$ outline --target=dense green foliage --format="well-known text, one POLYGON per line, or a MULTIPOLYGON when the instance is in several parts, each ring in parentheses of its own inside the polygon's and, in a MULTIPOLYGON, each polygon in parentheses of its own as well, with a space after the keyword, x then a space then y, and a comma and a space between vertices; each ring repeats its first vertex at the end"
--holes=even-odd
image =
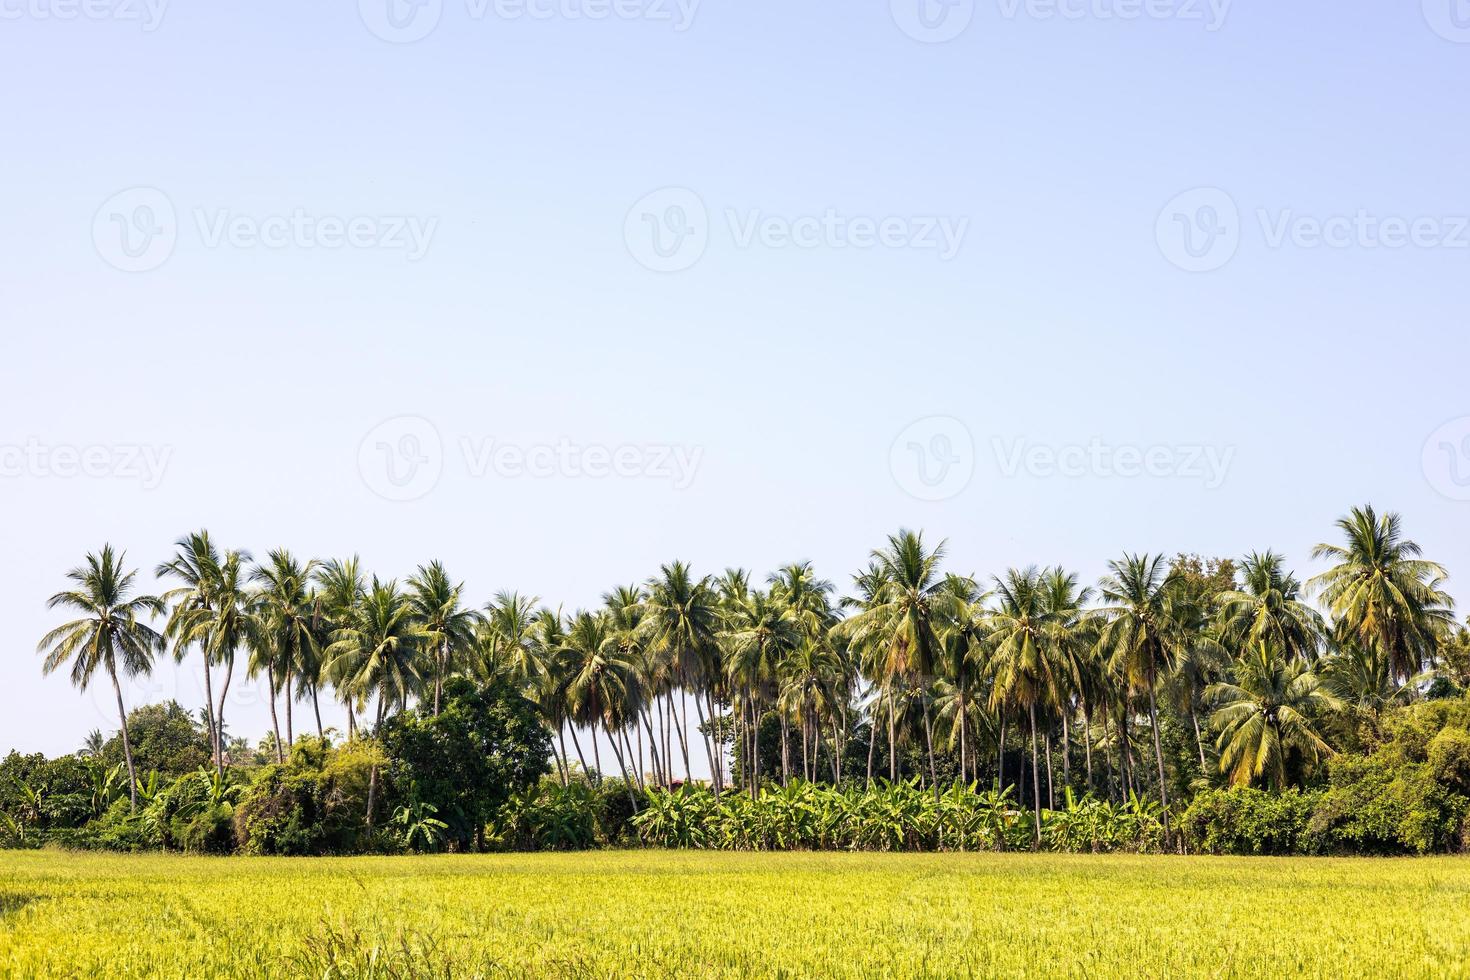
POLYGON ((1329 566, 1303 585, 1273 551, 1233 559, 1124 554, 1092 588, 1063 568, 1012 568, 987 580, 947 571, 945 547, 908 530, 890 536, 842 596, 805 561, 782 566, 760 585, 742 568, 702 577, 675 561, 641 584, 614 588, 597 609, 553 612, 536 598, 504 591, 478 610, 437 561, 419 567, 403 584, 366 575, 355 558, 331 561, 217 550, 206 531, 186 536, 155 572, 170 590, 147 596, 122 554, 107 546, 85 559, 50 605, 77 615, 41 639, 46 671, 66 669, 79 688, 107 678, 124 717, 117 674, 148 672, 159 654, 202 660, 207 701, 196 718, 175 703, 134 710, 115 737, 88 736, 85 762, 15 758, 0 778, 0 843, 289 855, 647 845, 731 849, 1197 851, 1238 854, 1421 854, 1461 850, 1470 806, 1470 632, 1456 624, 1443 570, 1404 536, 1399 517, 1359 507, 1337 522, 1338 540, 1313 549, 1329 566), (270 691, 271 729, 257 745, 224 736, 227 695, 239 659, 270 691), (323 697, 346 708, 346 735, 322 727, 323 697))

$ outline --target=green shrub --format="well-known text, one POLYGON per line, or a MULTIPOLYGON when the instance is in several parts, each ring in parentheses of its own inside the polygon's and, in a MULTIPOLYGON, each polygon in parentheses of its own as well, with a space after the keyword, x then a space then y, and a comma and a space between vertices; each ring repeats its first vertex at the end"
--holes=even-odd
POLYGON ((1321 793, 1303 793, 1295 789, 1275 794, 1252 788, 1207 789, 1194 798, 1180 820, 1180 828, 1190 849, 1199 853, 1241 855, 1283 855, 1320 853, 1322 840, 1310 830, 1314 809, 1321 797, 1321 793))

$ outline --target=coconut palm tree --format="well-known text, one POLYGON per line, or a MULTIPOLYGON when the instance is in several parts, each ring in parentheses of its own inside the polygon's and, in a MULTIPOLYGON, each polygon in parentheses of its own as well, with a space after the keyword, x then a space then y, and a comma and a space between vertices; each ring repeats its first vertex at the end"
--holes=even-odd
POLYGON ((996 604, 985 620, 991 649, 991 670, 993 678, 990 700, 991 709, 1013 707, 1025 713, 1029 724, 1032 767, 1032 799, 1035 818, 1036 844, 1040 844, 1041 804, 1036 716, 1038 707, 1046 710, 1060 704, 1066 664, 1056 656, 1056 640, 1061 620, 1051 606, 1042 575, 1034 566, 1022 570, 1010 569, 1004 578, 995 578, 994 600, 996 604))
POLYGON ((213 713, 218 743, 215 761, 217 775, 223 776, 227 743, 225 736, 225 711, 233 676, 235 656, 239 649, 248 645, 254 626, 254 619, 250 608, 255 598, 245 583, 251 558, 248 552, 231 549, 223 555, 214 570, 210 606, 195 611, 188 619, 184 642, 196 642, 203 648, 207 662, 224 667, 224 678, 220 690, 217 706, 213 713))
POLYGON ((1098 639, 1099 646, 1110 658, 1114 667, 1133 691, 1147 696, 1156 762, 1165 837, 1169 838, 1168 796, 1158 721, 1156 691, 1160 683, 1174 669, 1180 644, 1180 628, 1173 617, 1167 565, 1162 556, 1125 555, 1124 560, 1109 562, 1110 574, 1104 577, 1100 585, 1101 605, 1097 612, 1103 622, 1098 639))
POLYGON ((742 770, 753 798, 758 794, 760 779, 759 730, 766 704, 774 697, 779 666, 803 641, 803 632, 796 618, 785 605, 773 599, 768 593, 757 590, 733 599, 724 616, 725 627, 723 635, 726 652, 726 669, 740 711, 745 737, 741 742, 747 756, 742 762, 742 770))
POLYGON ((154 655, 164 649, 164 638, 140 619, 165 613, 167 606, 158 596, 133 594, 137 570, 124 570, 125 553, 115 552, 109 543, 100 552, 87 554, 84 564, 65 574, 75 587, 55 594, 47 601, 48 609, 69 609, 82 615, 47 633, 38 643, 37 652, 45 655, 42 672, 49 674, 70 661, 72 684, 85 691, 99 668, 105 671, 114 689, 129 780, 131 806, 136 809, 137 781, 118 671, 130 677, 151 672, 154 655))
POLYGON ((1287 786, 1289 767, 1294 758, 1308 764, 1334 752, 1315 727, 1322 716, 1343 706, 1301 659, 1291 658, 1266 642, 1258 642, 1233 666, 1234 681, 1212 684, 1206 695, 1218 704, 1212 721, 1219 733, 1220 769, 1234 786, 1247 786, 1259 781, 1279 791, 1287 786))
MULTIPOLYGON (((317 629, 325 636, 324 650, 329 646, 336 631, 349 625, 354 621, 366 592, 366 584, 357 555, 347 559, 331 559, 317 567, 314 584, 314 597, 317 629)), ((358 694, 336 687, 336 694, 344 703, 348 712, 348 738, 356 737, 356 716, 360 707, 358 694)), ((322 667, 322 680, 326 681, 327 664, 324 656, 322 667)))
POLYGON ((278 763, 285 760, 275 702, 277 692, 284 690, 286 697, 286 747, 293 745, 292 704, 295 698, 294 681, 302 672, 319 673, 321 631, 317 603, 309 587, 318 563, 314 560, 302 563, 284 548, 270 552, 268 562, 252 569, 251 580, 256 586, 252 604, 251 649, 251 672, 266 671, 271 693, 271 711, 278 763))
POLYGON ((439 716, 444 678, 456 669, 459 662, 474 646, 480 618, 478 612, 462 607, 463 584, 453 584, 441 562, 435 561, 420 567, 408 581, 409 600, 416 621, 433 656, 433 716, 439 716))
POLYGON ((1250 553, 1241 562, 1242 588, 1226 591, 1216 597, 1217 617, 1224 640, 1233 649, 1242 651, 1264 642, 1282 650, 1285 656, 1300 658, 1314 664, 1323 643, 1326 628, 1321 615, 1301 600, 1301 587, 1295 576, 1285 569, 1283 556, 1269 550, 1263 553, 1250 553))
MULTIPOLYGON (((161 564, 155 569, 155 576, 177 578, 181 584, 160 597, 173 608, 163 634, 166 639, 172 641, 175 660, 181 663, 196 635, 196 625, 201 621, 207 621, 212 611, 219 574, 220 557, 206 530, 201 530, 175 542, 176 554, 172 560, 161 564)), ((206 646, 201 642, 206 700, 204 719, 210 740, 212 760, 218 765, 221 748, 218 728, 215 724, 211 661, 206 646)))
MULTIPOLYGON (((414 616, 412 606, 395 581, 382 582, 374 578, 349 620, 332 634, 332 642, 325 652, 325 673, 340 690, 346 690, 363 699, 377 697, 374 734, 379 731, 389 709, 404 707, 414 692, 418 690, 425 673, 422 661, 426 636, 414 616)), ((372 827, 378 768, 375 760, 370 770, 366 821, 372 827)))
MULTIPOLYGON (((1093 668, 1089 652, 1095 643, 1095 625, 1083 612, 1093 595, 1092 588, 1079 586, 1078 577, 1058 566, 1042 570, 1039 581, 1043 608, 1050 623, 1045 642, 1048 649, 1047 658, 1061 674, 1057 689, 1062 731, 1063 780, 1067 788, 1071 786, 1070 756, 1071 724, 1076 709, 1074 701, 1083 708, 1085 721, 1088 715, 1085 672, 1093 668)), ((1090 778, 1090 737, 1085 725, 1083 733, 1090 778)))
MULTIPOLYGON (((909 688, 925 685, 935 676, 942 658, 940 631, 961 612, 962 600, 951 591, 949 582, 940 571, 946 549, 943 542, 931 550, 924 545, 922 534, 904 529, 889 537, 887 547, 872 552, 870 570, 856 579, 860 588, 867 596, 860 611, 833 628, 864 658, 880 687, 893 687, 901 678, 909 688)), ((889 697, 889 779, 897 779, 896 742, 896 701, 889 697)), ((931 779, 934 764, 930 751, 931 779)))
MULTIPOLYGON (((680 687, 683 707, 675 727, 679 737, 687 778, 689 774, 687 696, 692 690, 700 726, 705 729, 704 740, 714 785, 717 790, 722 787, 721 773, 705 723, 704 697, 713 706, 714 686, 722 672, 717 634, 719 623, 718 598, 707 578, 695 578, 686 563, 676 561, 662 566, 658 575, 648 581, 641 624, 649 654, 668 662, 673 680, 680 687)), ((670 691, 670 710, 675 706, 670 691)))
POLYGON ((570 619, 556 657, 562 690, 574 725, 580 725, 592 732, 594 762, 599 780, 601 776, 600 752, 596 732, 601 727, 613 741, 615 724, 626 720, 622 710, 634 667, 619 656, 606 614, 578 610, 570 619))
POLYGON ((1439 587, 1447 574, 1441 565, 1422 559, 1419 545, 1403 537, 1401 516, 1393 512, 1378 516, 1371 506, 1363 506, 1336 522, 1344 537, 1343 545, 1319 544, 1313 549, 1312 558, 1333 561, 1335 565, 1311 580, 1308 585, 1321 593, 1336 621, 1361 643, 1381 652, 1395 676, 1403 680, 1418 673, 1434 656, 1437 640, 1453 627, 1453 600, 1439 587))

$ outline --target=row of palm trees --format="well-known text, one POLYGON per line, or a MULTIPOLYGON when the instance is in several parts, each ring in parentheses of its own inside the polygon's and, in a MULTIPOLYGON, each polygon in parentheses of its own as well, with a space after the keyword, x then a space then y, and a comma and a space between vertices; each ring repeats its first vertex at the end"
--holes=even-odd
MULTIPOLYGON (((206 531, 187 536, 156 573, 172 586, 160 595, 140 595, 121 554, 106 546, 69 574, 72 586, 50 600, 81 615, 41 639, 47 672, 70 662, 73 682, 85 688, 100 668, 109 677, 125 722, 119 675, 147 672, 158 654, 202 657, 213 763, 222 770, 225 701, 241 652, 247 673, 268 683, 276 758, 294 741, 292 704, 310 704, 319 734, 323 693, 345 704, 350 737, 417 701, 437 715, 445 679, 456 674, 512 684, 538 705, 553 736, 554 765, 564 782, 572 775, 571 751, 586 772, 602 773, 601 744, 609 745, 628 789, 688 781, 701 748, 716 791, 732 779, 752 794, 764 781, 842 779, 856 767, 847 752, 866 741, 865 779, 872 783, 882 748, 889 780, 900 777, 899 748, 914 748, 939 792, 938 754, 959 779, 1019 783, 1036 812, 1056 802, 1054 759, 1060 755, 1062 785, 1074 786, 1074 760, 1089 791, 1153 793, 1168 812, 1170 783, 1159 721, 1163 709, 1188 722, 1203 771, 1218 751, 1218 771, 1234 782, 1286 783, 1291 771, 1331 751, 1319 721, 1347 701, 1367 705, 1405 690, 1456 631, 1444 571, 1404 538, 1399 517, 1363 507, 1337 522, 1343 540, 1314 549, 1331 567, 1303 587, 1275 553, 1253 554, 1214 577, 1156 555, 1124 555, 1093 589, 1061 567, 1012 569, 988 582, 944 570, 945 548, 907 530, 889 537, 843 597, 806 562, 784 566, 759 584, 743 569, 702 577, 675 561, 644 583, 612 589, 596 610, 552 611, 533 597, 506 591, 478 610, 438 562, 419 567, 403 584, 365 577, 357 560, 303 561, 280 549, 258 563, 242 550, 218 550, 206 531), (1006 773, 1008 730, 1029 747, 1029 773, 1006 773), (763 730, 779 740, 779 771, 768 772, 763 730), (1319 594, 1326 617, 1306 601, 1307 591, 1319 594), (591 766, 582 741, 590 733, 591 766)), ((134 793, 136 780, 124 723, 123 744, 134 793)))

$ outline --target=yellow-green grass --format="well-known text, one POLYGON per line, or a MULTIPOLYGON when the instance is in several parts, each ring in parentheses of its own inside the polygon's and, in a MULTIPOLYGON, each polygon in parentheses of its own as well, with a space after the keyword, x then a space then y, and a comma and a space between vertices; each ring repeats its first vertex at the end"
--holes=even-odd
POLYGON ((1235 859, 1115 856, 986 855, 760 854, 642 852, 330 859, 269 859, 0 852, 0 974, 15 976, 564 976, 695 977, 800 976, 1372 977, 1470 975, 1470 859, 1235 859))

